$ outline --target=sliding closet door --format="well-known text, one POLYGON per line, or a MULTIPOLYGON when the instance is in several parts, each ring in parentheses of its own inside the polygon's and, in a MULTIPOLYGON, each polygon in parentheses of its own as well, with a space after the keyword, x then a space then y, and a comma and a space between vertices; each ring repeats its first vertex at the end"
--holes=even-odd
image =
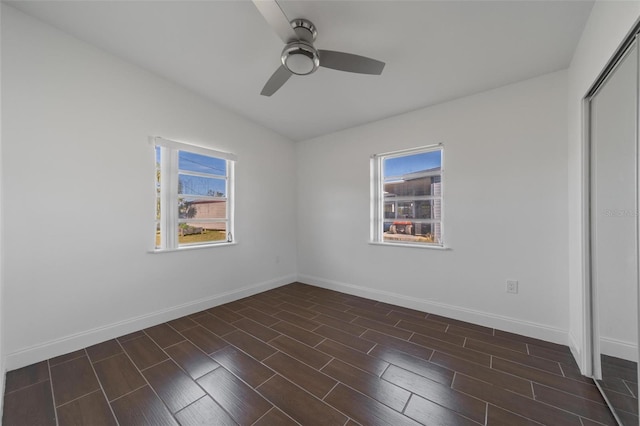
POLYGON ((594 369, 598 382, 606 397, 614 408, 619 421, 625 425, 638 425, 637 375, 638 347, 638 159, 637 142, 638 56, 636 42, 627 51, 616 67, 591 99, 590 106, 591 132, 591 254, 594 313, 594 369))

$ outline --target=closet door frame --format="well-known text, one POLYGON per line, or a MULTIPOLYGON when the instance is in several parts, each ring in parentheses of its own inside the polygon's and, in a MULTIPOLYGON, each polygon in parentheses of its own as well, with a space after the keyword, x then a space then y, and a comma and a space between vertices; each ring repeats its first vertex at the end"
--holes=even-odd
MULTIPOLYGON (((635 172, 636 192, 636 212, 640 212, 640 142, 639 138, 640 134, 640 21, 633 28, 602 71, 583 99, 582 105, 583 140, 582 161, 583 179, 582 234, 583 239, 582 250, 583 280, 583 326, 584 351, 582 358, 584 374, 598 380, 602 379, 602 372, 600 358, 600 344, 598 322, 599 317, 597 300, 598 290, 594 280, 596 264, 592 260, 595 250, 592 241, 595 226, 591 212, 594 195, 593 191, 595 175, 593 168, 595 163, 594 158, 592 127, 592 101, 599 91, 631 51, 635 49, 637 53, 636 114, 635 132, 636 152, 636 168, 635 172)), ((636 214, 636 252, 640 254, 640 214, 636 214)), ((638 324, 638 340, 640 348, 640 312, 637 308, 636 317, 638 324)), ((638 276, 640 278, 640 259, 637 260, 638 276)), ((640 309, 640 288, 636 305, 640 309)), ((640 367, 637 374, 640 380, 640 367)))

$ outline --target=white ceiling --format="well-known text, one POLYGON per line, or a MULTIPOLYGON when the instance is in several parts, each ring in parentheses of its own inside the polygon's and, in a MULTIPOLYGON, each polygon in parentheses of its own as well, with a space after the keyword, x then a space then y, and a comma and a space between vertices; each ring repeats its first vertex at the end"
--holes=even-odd
POLYGON ((290 19, 301 17, 311 20, 319 30, 315 47, 364 55, 387 62, 382 76, 359 75, 322 68, 310 76, 294 76, 272 97, 259 96, 262 86, 278 66, 282 43, 250 1, 184 1, 20 1, 8 3, 73 35, 192 90, 295 141, 299 141, 497 87, 568 67, 575 48, 593 4, 592 0, 574 1, 456 1, 280 1, 281 7, 290 19))

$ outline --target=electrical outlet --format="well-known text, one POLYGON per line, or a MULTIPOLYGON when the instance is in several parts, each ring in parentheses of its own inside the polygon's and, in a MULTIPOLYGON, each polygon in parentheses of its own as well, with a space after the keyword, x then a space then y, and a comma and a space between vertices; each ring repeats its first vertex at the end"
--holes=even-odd
POLYGON ((506 292, 508 293, 517 294, 518 292, 518 281, 511 280, 507 280, 506 283, 506 292))

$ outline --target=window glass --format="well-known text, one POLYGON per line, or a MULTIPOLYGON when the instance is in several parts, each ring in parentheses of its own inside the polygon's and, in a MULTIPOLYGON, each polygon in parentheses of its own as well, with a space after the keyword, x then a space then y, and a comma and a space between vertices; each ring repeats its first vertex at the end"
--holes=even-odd
POLYGON ((442 146, 434 146, 406 151, 377 155, 372 158, 373 164, 374 193, 372 199, 373 220, 372 227, 372 238, 374 242, 442 245, 442 162, 443 150, 442 146))
POLYGON ((208 150, 201 148, 194 148, 197 152, 191 152, 188 145, 171 141, 162 140, 155 148, 156 172, 156 208, 155 247, 159 250, 180 248, 185 246, 202 245, 233 241, 231 207, 232 200, 230 196, 233 179, 232 174, 234 161, 229 159, 233 155, 221 153, 225 158, 219 158, 214 150, 210 156, 202 154, 208 150))

